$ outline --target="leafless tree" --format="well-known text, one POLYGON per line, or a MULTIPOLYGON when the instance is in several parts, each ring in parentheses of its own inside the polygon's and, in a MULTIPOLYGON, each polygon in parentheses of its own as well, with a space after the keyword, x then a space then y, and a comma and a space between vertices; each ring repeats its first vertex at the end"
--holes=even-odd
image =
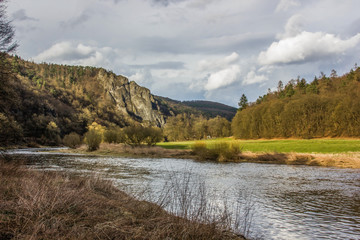
POLYGON ((11 21, 8 20, 6 14, 6 0, 0 0, 0 51, 3 53, 10 53, 15 51, 18 46, 18 42, 14 41, 15 32, 12 25, 11 26, 11 21))

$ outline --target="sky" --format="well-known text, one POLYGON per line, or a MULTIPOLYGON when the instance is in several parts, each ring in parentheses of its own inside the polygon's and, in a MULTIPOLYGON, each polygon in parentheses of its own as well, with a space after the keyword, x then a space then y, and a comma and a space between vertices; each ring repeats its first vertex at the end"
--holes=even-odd
POLYGON ((250 101, 254 101, 260 96, 267 93, 268 89, 275 90, 279 81, 286 83, 292 79, 303 78, 310 82, 322 72, 328 76, 333 68, 340 75, 350 71, 356 63, 360 63, 360 0, 354 0, 200 0, 33 0, 10 0, 7 4, 8 18, 12 20, 19 46, 16 54, 27 60, 52 63, 101 67, 127 77, 142 86, 148 87, 153 94, 180 100, 203 100, 216 101, 236 107, 242 94, 246 95, 250 101))

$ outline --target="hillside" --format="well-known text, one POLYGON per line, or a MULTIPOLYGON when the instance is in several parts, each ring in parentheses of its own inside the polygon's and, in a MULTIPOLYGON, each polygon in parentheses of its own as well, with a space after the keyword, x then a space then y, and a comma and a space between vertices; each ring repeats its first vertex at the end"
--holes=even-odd
POLYGON ((315 77, 313 81, 309 83, 304 79, 291 80, 284 86, 282 82, 279 82, 277 90, 260 97, 256 101, 237 113, 232 122, 232 130, 235 137, 246 139, 269 138, 291 138, 344 137, 360 137, 360 68, 357 66, 348 73, 338 77, 334 69, 329 77, 323 74, 319 77, 315 77))
POLYGON ((196 101, 182 101, 181 103, 187 106, 189 106, 198 110, 202 112, 206 117, 213 118, 219 115, 219 116, 224 117, 230 121, 232 120, 232 119, 235 115, 237 111, 237 109, 233 107, 223 104, 210 101, 198 100, 196 101))
POLYGON ((50 145, 56 145, 64 135, 74 132, 83 135, 87 130, 87 126, 94 121, 108 128, 117 126, 122 127, 137 124, 148 125, 163 127, 167 118, 182 113, 210 116, 204 111, 199 110, 195 107, 188 106, 178 101, 152 95, 149 89, 140 86, 124 77, 101 68, 50 64, 44 63, 38 64, 24 60, 16 56, 12 57, 8 56, 1 61, 1 69, 6 71, 2 77, 3 83, 0 87, 0 145, 22 142, 31 142, 50 145))
MULTIPOLYGON (((142 87, 122 76, 118 76, 111 72, 100 68, 75 66, 68 66, 52 64, 37 64, 23 60, 17 57, 12 57, 7 59, 13 72, 11 79, 6 85, 8 89, 1 89, 5 92, 1 96, 0 108, 2 113, 1 118, 2 129, 11 126, 20 135, 12 139, 25 137, 27 143, 31 137, 32 141, 44 144, 55 144, 59 141, 50 136, 61 137, 71 132, 84 133, 87 125, 95 121, 107 127, 116 126, 123 127, 137 122, 147 125, 162 126, 165 122, 166 117, 174 115, 157 101, 147 88, 142 87)), ((4 143, 11 136, 5 136, 1 139, 4 143)))
POLYGON ((215 102, 202 100, 184 101, 179 101, 163 97, 157 96, 156 99, 165 104, 176 114, 186 113, 188 114, 201 115, 208 118, 214 118, 217 116, 223 117, 230 121, 236 115, 237 109, 233 107, 223 104, 215 102))

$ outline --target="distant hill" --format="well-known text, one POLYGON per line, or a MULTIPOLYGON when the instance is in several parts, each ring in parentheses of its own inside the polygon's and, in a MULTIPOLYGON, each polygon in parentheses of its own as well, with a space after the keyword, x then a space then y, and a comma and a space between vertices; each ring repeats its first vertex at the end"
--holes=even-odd
POLYGON ((223 117, 230 121, 236 115, 237 109, 233 107, 223 104, 216 102, 202 100, 184 101, 179 101, 164 97, 156 96, 157 99, 164 104, 165 104, 176 114, 185 113, 198 115, 202 115, 208 118, 213 118, 217 116, 223 117))
POLYGON ((232 120, 232 119, 235 115, 238 109, 227 105, 216 102, 200 100, 195 100, 193 101, 182 101, 181 103, 187 106, 189 106, 196 109, 200 111, 206 116, 212 118, 218 116, 218 115, 224 117, 230 121, 232 120))

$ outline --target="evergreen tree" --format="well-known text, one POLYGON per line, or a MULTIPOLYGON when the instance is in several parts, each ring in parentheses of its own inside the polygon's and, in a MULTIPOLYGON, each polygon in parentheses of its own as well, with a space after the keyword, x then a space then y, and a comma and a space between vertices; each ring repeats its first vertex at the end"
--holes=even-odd
POLYGON ((244 95, 246 94, 242 94, 242 95, 238 104, 239 108, 240 111, 244 110, 248 105, 248 101, 246 96, 244 95))

